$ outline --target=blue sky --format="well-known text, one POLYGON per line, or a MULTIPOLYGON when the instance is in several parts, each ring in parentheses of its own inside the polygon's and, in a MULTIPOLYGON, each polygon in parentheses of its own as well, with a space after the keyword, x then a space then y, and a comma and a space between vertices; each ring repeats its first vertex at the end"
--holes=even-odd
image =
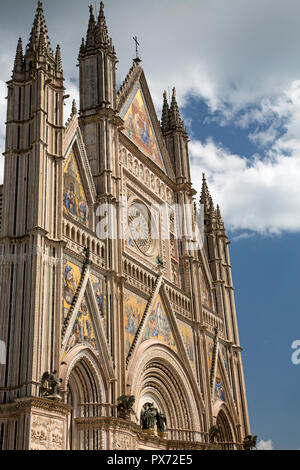
MULTIPOLYGON (((135 47, 132 37, 137 35, 141 44, 142 63, 158 114, 161 108, 163 91, 176 86, 178 102, 189 129, 193 179, 196 190, 200 190, 202 172, 205 171, 214 202, 219 204, 231 241, 231 255, 241 344, 244 349, 243 357, 252 432, 258 435, 264 448, 287 449, 300 449, 300 408, 298 403, 300 367, 291 363, 291 343, 300 338, 298 295, 300 280, 299 264, 300 220, 300 69, 299 53, 300 37, 299 25, 300 5, 299 0, 163 0, 129 0, 108 0, 105 5, 108 27, 118 54, 118 82, 122 81, 131 65, 135 47)), ((49 33, 53 49, 58 41, 61 45, 67 92, 78 100, 78 70, 76 60, 82 36, 86 34, 89 0, 45 0, 44 5, 49 33)), ((18 35, 27 43, 36 5, 35 0, 10 0, 0 14, 0 152, 4 150, 6 92, 5 83, 10 77, 18 35)), ((71 98, 65 110, 67 119, 71 104, 71 98)), ((0 180, 3 171, 0 164, 0 180)))

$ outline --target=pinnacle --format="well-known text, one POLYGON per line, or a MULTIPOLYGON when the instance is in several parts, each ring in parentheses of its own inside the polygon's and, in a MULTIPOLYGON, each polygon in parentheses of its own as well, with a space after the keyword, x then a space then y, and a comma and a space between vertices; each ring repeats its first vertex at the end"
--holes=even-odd
POLYGON ((76 116, 78 111, 77 110, 77 106, 76 101, 74 98, 72 104, 71 116, 76 116))
POLYGON ((172 97, 170 109, 170 117, 171 127, 182 127, 179 109, 176 98, 176 90, 174 86, 172 92, 172 97))
POLYGON ((17 46, 15 60, 14 65, 14 69, 16 69, 18 67, 22 67, 23 63, 23 53, 22 40, 23 39, 19 38, 17 46))
POLYGON ((102 46, 110 45, 110 48, 112 48, 112 40, 108 38, 108 32, 105 15, 104 14, 104 5, 102 1, 100 3, 100 9, 98 19, 96 35, 97 35, 97 45, 102 46))
POLYGON ((211 214, 214 210, 214 206, 212 198, 209 191, 205 175, 203 172, 202 177, 202 187, 200 199, 200 204, 204 204, 204 207, 206 212, 211 212, 211 214))
POLYGON ((57 71, 61 72, 63 71, 62 66, 61 52, 59 44, 58 43, 56 50, 56 54, 55 58, 57 71))
POLYGON ((86 38, 86 42, 82 41, 81 47, 80 48, 79 57, 83 55, 87 52, 91 52, 99 48, 103 48, 108 49, 109 52, 115 55, 115 50, 110 37, 109 39, 105 15, 104 14, 104 5, 102 1, 100 4, 100 9, 97 21, 96 22, 93 5, 90 5, 89 8, 90 14, 86 38))
POLYGON ((170 111, 167 99, 167 95, 166 91, 164 91, 163 95, 163 99, 162 118, 162 128, 163 132, 167 132, 168 131, 170 126, 169 125, 170 115, 170 111))
POLYGON ((88 27, 86 39, 86 47, 89 48, 93 48, 95 45, 95 35, 96 23, 94 15, 94 10, 92 5, 90 5, 89 8, 90 14, 88 27))
POLYGON ((48 34, 47 28, 43 11, 43 3, 40 1, 38 1, 38 5, 31 32, 28 45, 27 46, 27 52, 33 51, 34 52, 39 52, 44 51, 41 53, 46 53, 52 56, 52 52, 48 34))

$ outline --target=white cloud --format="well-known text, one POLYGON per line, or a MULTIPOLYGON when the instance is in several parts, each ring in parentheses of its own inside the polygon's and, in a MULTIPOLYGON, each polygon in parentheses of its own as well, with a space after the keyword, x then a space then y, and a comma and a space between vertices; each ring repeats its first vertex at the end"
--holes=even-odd
POLYGON ((190 150, 193 157, 192 168, 193 181, 197 190, 201 191, 201 176, 203 171, 206 173, 211 193, 215 202, 220 204, 223 217, 228 228, 233 230, 240 229, 275 234, 284 231, 300 231, 300 187, 299 183, 300 167, 300 154, 289 157, 282 154, 273 154, 263 159, 255 155, 251 161, 236 154, 234 155, 210 139, 205 142, 195 141, 190 142, 190 150))
POLYGON ((238 116, 231 117, 236 126, 246 127, 255 125, 255 129, 249 136, 250 140, 261 146, 261 152, 249 158, 234 154, 211 138, 203 142, 194 139, 190 144, 190 151, 193 158, 192 163, 192 173, 196 188, 200 191, 200 176, 203 171, 206 173, 214 200, 219 203, 226 223, 232 230, 240 229, 260 232, 266 234, 275 233, 279 234, 283 231, 300 231, 300 187, 299 183, 300 173, 300 140, 299 136, 300 122, 299 82, 292 82, 291 86, 275 99, 266 99, 258 106, 244 111, 242 123, 238 122, 238 116))
POLYGON ((273 444, 272 440, 266 440, 268 441, 260 440, 257 445, 257 450, 274 450, 273 445, 273 444))

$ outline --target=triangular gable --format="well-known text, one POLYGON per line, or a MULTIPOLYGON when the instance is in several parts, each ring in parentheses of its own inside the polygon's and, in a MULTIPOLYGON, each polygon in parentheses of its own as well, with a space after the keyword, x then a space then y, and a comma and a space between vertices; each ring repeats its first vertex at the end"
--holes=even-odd
POLYGON ((165 307, 160 295, 158 295, 155 302, 151 313, 145 326, 142 337, 142 342, 148 340, 160 341, 174 350, 178 352, 178 350, 170 324, 167 316, 165 307))
POLYGON ((120 114, 124 122, 124 132, 126 136, 136 144, 143 153, 154 161, 159 167, 165 171, 165 167, 150 117, 145 100, 144 95, 139 82, 136 83, 129 96, 120 114))
MULTIPOLYGON (((139 326, 129 354, 127 358, 127 368, 130 375, 130 368, 135 366, 135 358, 139 353, 140 347, 144 350, 143 346, 149 347, 160 346, 165 346, 175 353, 188 372, 191 382, 197 391, 199 391, 199 386, 196 380, 196 374, 185 345, 182 333, 179 326, 179 322, 173 312, 169 297, 161 276, 157 279, 157 284, 149 301, 139 326)), ((203 397, 199 392, 199 401, 203 406, 203 397)))
POLYGON ((123 134, 127 137, 138 147, 140 151, 152 161, 172 179, 175 180, 174 170, 164 141, 159 123, 142 67, 137 66, 129 78, 128 83, 123 89, 121 88, 119 97, 118 97, 120 117, 124 120, 124 127, 123 134))
POLYGON ((82 299, 72 316, 70 327, 67 330, 62 345, 62 361, 76 346, 83 346, 87 347, 101 359, 101 363, 108 379, 114 378, 114 373, 112 361, 106 336, 103 313, 106 314, 105 303, 105 288, 104 284, 101 285, 103 289, 102 295, 100 292, 100 286, 98 277, 88 271, 87 275, 88 277, 84 287, 83 293, 78 297, 82 299), (101 305, 99 305, 99 297, 102 297, 101 305))
POLYGON ((97 348, 95 336, 87 304, 86 297, 84 296, 80 307, 77 313, 77 316, 73 325, 73 327, 66 346, 65 352, 68 353, 72 348, 78 344, 83 344, 87 345, 92 348, 97 355, 100 355, 97 348))

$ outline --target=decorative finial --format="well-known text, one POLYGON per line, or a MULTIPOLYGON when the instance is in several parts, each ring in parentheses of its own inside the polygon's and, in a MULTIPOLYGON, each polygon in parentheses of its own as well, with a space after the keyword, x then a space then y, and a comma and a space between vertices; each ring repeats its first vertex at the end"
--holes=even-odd
POLYGON ((55 59, 56 63, 56 67, 59 72, 62 72, 62 67, 61 52, 59 44, 58 43, 56 50, 56 54, 55 59))
POLYGON ((77 108, 76 101, 74 98, 72 104, 71 116, 77 116, 77 108))
POLYGON ((169 107, 167 97, 167 93, 165 90, 163 94, 163 99, 162 116, 161 123, 162 131, 164 132, 168 132, 169 130, 169 107))
POLYGON ((138 63, 141 62, 140 56, 139 55, 138 46, 140 46, 140 44, 139 44, 137 36, 135 36, 134 38, 133 36, 133 40, 135 41, 136 52, 136 56, 134 60, 134 62, 138 63))
POLYGON ((19 67, 23 68, 22 67, 23 63, 23 53, 22 40, 23 39, 19 38, 17 46, 15 60, 14 65, 14 69, 16 69, 19 67))

